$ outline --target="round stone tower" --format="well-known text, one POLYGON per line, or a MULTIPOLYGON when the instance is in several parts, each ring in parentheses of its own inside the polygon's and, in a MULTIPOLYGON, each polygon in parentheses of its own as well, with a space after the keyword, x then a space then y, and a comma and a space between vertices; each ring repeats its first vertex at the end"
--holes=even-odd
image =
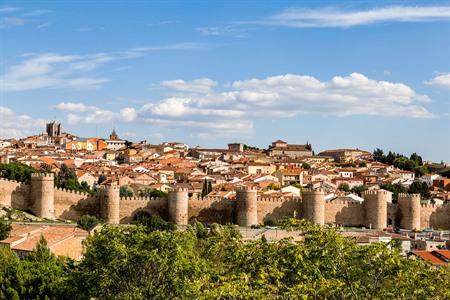
POLYGON ((325 221, 325 193, 323 189, 305 189, 302 193, 302 202, 303 218, 310 220, 314 223, 320 225, 324 225, 325 221))
POLYGON ((31 173, 31 196, 32 210, 39 218, 55 219, 54 208, 54 175, 51 173, 31 173))
POLYGON ((400 228, 405 229, 414 230, 412 229, 421 230, 421 201, 420 194, 402 194, 404 193, 398 195, 398 206, 400 210, 401 219, 400 220, 400 228))
POLYGON ((100 216, 106 223, 111 224, 119 224, 120 220, 120 191, 119 186, 115 183, 113 183, 108 186, 102 188, 100 198, 101 203, 100 204, 100 216))
POLYGON ((364 201, 364 206, 366 218, 365 219, 366 226, 373 229, 382 229, 387 227, 387 202, 392 203, 392 193, 388 191, 384 190, 373 190, 369 191, 365 191, 363 195, 364 201))
POLYGON ((256 187, 239 186, 236 191, 236 201, 237 223, 238 225, 247 227, 253 225, 258 225, 257 204, 257 191, 256 187))
POLYGON ((188 225, 188 203, 189 197, 187 188, 176 187, 169 191, 168 198, 168 202, 169 220, 174 223, 178 225, 188 225))

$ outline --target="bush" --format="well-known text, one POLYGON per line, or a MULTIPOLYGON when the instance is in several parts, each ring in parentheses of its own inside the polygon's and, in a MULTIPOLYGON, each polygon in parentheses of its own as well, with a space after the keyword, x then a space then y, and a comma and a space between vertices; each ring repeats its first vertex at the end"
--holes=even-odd
POLYGON ((9 235, 12 228, 12 227, 9 221, 3 220, 5 219, 0 218, 0 240, 4 240, 4 239, 8 238, 9 235))
POLYGON ((99 221, 95 216, 89 215, 83 215, 77 222, 78 227, 85 230, 90 230, 96 226, 99 222, 99 221))
POLYGON ((173 231, 177 228, 175 224, 170 222, 165 221, 160 217, 156 215, 149 215, 146 213, 138 213, 133 223, 137 225, 141 225, 145 227, 148 232, 155 231, 173 231))

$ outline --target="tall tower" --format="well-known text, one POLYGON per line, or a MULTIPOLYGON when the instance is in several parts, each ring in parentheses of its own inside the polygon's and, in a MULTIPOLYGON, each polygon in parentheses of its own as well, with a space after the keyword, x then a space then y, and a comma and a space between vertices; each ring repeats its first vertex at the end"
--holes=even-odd
POLYGON ((61 135, 61 124, 58 122, 54 121, 50 123, 47 123, 46 126, 46 131, 49 137, 57 137, 61 135))
POLYGON ((325 194, 324 190, 320 189, 307 189, 302 192, 302 200, 303 218, 310 220, 314 223, 320 225, 324 225, 325 221, 325 194))
POLYGON ((400 210, 401 215, 400 226, 402 229, 406 229, 413 230, 413 229, 420 230, 421 228, 421 205, 420 200, 421 202, 420 194, 402 194, 404 193, 398 195, 398 206, 400 210))
POLYGON ((108 186, 102 188, 100 195, 100 215, 102 219, 104 219, 106 223, 111 224, 120 224, 120 190, 118 184, 112 183, 108 186))
POLYGON ((366 218, 366 226, 375 229, 384 229, 387 225, 387 203, 392 201, 392 193, 388 191, 384 190, 374 190, 372 191, 365 191, 363 195, 364 201, 364 206, 366 218))
POLYGON ((51 173, 31 173, 31 194, 32 210, 39 218, 55 219, 54 210, 54 175, 51 173))
POLYGON ((169 191, 168 200, 169 220, 177 225, 188 225, 188 203, 189 197, 187 188, 176 187, 169 191))
POLYGON ((258 225, 257 206, 257 191, 256 187, 250 187, 242 186, 237 188, 236 193, 237 224, 240 226, 244 226, 247 227, 253 225, 258 225))

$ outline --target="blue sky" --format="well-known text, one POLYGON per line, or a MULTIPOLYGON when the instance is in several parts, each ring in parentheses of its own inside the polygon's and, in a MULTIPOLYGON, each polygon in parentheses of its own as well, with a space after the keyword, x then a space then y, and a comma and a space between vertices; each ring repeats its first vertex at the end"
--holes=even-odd
POLYGON ((407 154, 416 151, 426 159, 450 161, 450 1, 211 1, 102 1, 94 4, 87 1, 16 1, 0 1, 0 138, 24 136, 42 131, 45 121, 55 119, 61 121, 65 130, 80 136, 107 136, 114 126, 121 137, 134 141, 145 140, 151 143, 166 141, 182 141, 192 146, 223 147, 229 142, 237 141, 261 147, 280 137, 290 143, 312 143, 315 152, 332 148, 357 147, 371 151, 377 147, 407 154))

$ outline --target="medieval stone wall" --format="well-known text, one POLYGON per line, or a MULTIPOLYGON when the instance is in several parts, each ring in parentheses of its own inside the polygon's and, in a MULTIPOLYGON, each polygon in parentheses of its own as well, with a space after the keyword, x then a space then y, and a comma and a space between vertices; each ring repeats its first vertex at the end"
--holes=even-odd
POLYGON ((0 178, 0 205, 5 206, 11 206, 18 209, 23 210, 28 210, 30 205, 30 185, 22 183, 15 181, 0 178))
POLYGON ((450 229, 450 204, 440 205, 434 205, 431 204, 427 205, 421 205, 421 228, 427 228, 431 227, 435 229, 450 229))
MULTIPOLYGON (((417 210, 414 205, 419 201, 412 201, 418 196, 412 195, 401 195, 399 204, 387 204, 386 216, 388 225, 406 224, 410 227, 415 227, 414 222, 420 219, 420 229, 431 227, 437 229, 450 229, 450 205, 422 205, 417 210)), ((101 200, 88 194, 62 189, 54 188, 53 192, 54 198, 54 217, 59 218, 76 220, 86 214, 101 216, 101 200)), ((218 197, 206 197, 202 199, 188 199, 188 220, 198 219, 199 221, 211 223, 215 222, 224 224, 237 222, 237 201, 218 197)), ((367 210, 374 211, 374 209, 366 208, 364 204, 359 202, 338 200, 325 203, 324 214, 325 223, 334 223, 347 226, 361 226, 367 223, 367 210)), ((130 223, 138 213, 145 213, 151 215, 157 215, 167 220, 169 216, 168 199, 162 198, 130 197, 132 198, 120 198, 118 207, 120 223, 130 223)), ((257 223, 261 224, 266 220, 278 220, 284 217, 303 217, 302 199, 298 198, 283 199, 258 197, 256 202, 257 214, 257 223)), ((19 182, 0 179, 0 205, 13 207, 22 210, 32 210, 35 202, 43 199, 34 199, 39 195, 33 195, 31 186, 19 182)))
POLYGON ((299 218, 301 211, 301 199, 296 197, 296 198, 281 199, 277 198, 259 198, 257 202, 258 218, 258 223, 262 224, 267 220, 274 220, 274 221, 282 219, 284 217, 294 217, 294 213, 299 218))
POLYGON ((364 206, 362 203, 354 201, 336 200, 334 201, 325 203, 325 223, 334 223, 345 226, 360 226, 365 224, 365 213, 364 206))
POLYGON ((149 215, 154 215, 159 216, 167 220, 168 216, 167 207, 167 199, 163 198, 137 197, 120 198, 119 208, 120 212, 119 219, 120 217, 120 223, 129 223, 133 221, 138 214, 143 213, 149 215))
POLYGON ((188 203, 188 208, 189 220, 197 219, 198 221, 211 223, 215 222, 220 224, 235 223, 236 221, 236 216, 235 212, 236 204, 234 200, 225 199, 220 197, 206 197, 203 199, 190 199, 188 203))
POLYGON ((92 215, 98 215, 98 198, 93 197, 86 193, 63 189, 55 188, 54 191, 54 203, 55 217, 60 218, 74 220, 78 220, 82 216, 87 214, 92 215))

